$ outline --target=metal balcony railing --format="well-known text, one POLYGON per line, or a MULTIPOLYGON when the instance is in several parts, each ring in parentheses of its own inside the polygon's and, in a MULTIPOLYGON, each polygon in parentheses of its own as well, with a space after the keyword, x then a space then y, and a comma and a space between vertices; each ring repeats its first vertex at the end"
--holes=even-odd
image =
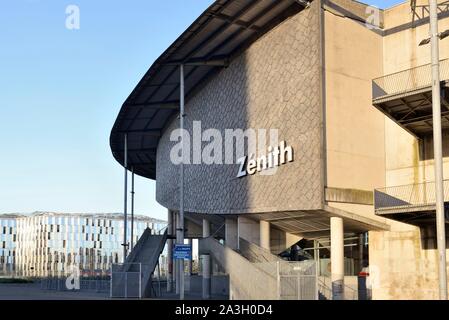
MULTIPOLYGON (((406 70, 398 72, 374 79, 373 80, 373 100, 387 96, 405 93, 425 88, 431 86, 431 63, 406 70)), ((441 81, 445 80, 449 80, 449 59, 440 60, 440 77, 441 81)))
MULTIPOLYGON (((424 210, 432 210, 436 203, 435 194, 435 182, 424 182, 422 183, 414 184, 376 189, 375 188, 374 197, 374 204, 376 213, 382 213, 382 211, 387 211, 391 213, 396 212, 410 212, 424 210)), ((444 200, 445 202, 449 201, 449 180, 444 180, 444 200)))

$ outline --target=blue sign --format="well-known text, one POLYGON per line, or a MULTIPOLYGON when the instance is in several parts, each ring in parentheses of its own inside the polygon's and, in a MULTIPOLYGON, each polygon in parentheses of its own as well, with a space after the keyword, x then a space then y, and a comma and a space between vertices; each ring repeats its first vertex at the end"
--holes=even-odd
POLYGON ((174 247, 173 255, 174 259, 179 259, 190 260, 192 256, 192 250, 191 245, 187 244, 175 244, 174 247))

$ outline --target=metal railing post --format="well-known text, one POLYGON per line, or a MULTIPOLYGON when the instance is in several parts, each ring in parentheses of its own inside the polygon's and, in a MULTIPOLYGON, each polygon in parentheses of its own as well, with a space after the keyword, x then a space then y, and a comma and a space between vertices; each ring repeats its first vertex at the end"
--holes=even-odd
POLYGON ((139 263, 139 299, 143 298, 142 297, 142 263, 139 263))
POLYGON ((128 298, 127 288, 128 286, 128 280, 127 273, 125 270, 125 283, 124 281, 125 285, 125 298, 128 298))
POLYGON ((277 272, 277 286, 278 296, 278 300, 281 300, 281 292, 280 275, 280 263, 278 260, 276 264, 277 272))

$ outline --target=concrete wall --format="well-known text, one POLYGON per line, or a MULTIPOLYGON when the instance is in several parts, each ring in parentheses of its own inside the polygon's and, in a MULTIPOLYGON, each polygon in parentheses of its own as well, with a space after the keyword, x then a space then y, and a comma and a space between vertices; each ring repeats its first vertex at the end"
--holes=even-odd
MULTIPOLYGON (((302 238, 298 236, 284 231, 276 228, 271 227, 270 232, 270 249, 273 254, 278 254, 282 252, 294 244, 302 239, 302 238)), ((245 240, 260 246, 260 228, 259 221, 255 221, 244 217, 245 216, 239 216, 238 220, 239 226, 239 237, 245 240)))
POLYGON ((267 274, 236 252, 228 247, 222 245, 212 238, 208 238, 199 240, 199 248, 201 253, 209 253, 213 259, 229 276, 229 296, 230 300, 237 300, 241 299, 246 300, 252 299, 267 300, 276 300, 278 297, 277 282, 276 278, 267 274))
MULTIPOLYGON (((224 129, 279 129, 279 139, 284 140, 294 148, 295 156, 294 161, 278 168, 274 176, 257 175, 236 179, 239 165, 193 165, 185 166, 185 211, 218 214, 317 209, 322 207, 323 201, 321 131, 320 60, 319 5, 317 0, 310 7, 287 20, 266 34, 242 54, 234 59, 229 66, 207 81, 205 87, 187 102, 186 109, 186 129, 192 132, 193 121, 202 121, 202 129, 217 128, 224 134, 224 129)), ((157 177, 156 196, 159 203, 171 209, 177 209, 179 204, 178 193, 179 168, 170 162, 169 153, 174 143, 170 141, 170 134, 178 125, 178 120, 174 118, 172 123, 165 131, 158 146, 157 157, 157 177)))
POLYGON ((361 17, 365 12, 365 5, 356 2, 339 0, 337 1, 323 1, 324 55, 326 140, 326 187, 332 191, 333 197, 328 197, 328 205, 344 210, 362 215, 374 217, 373 206, 366 199, 366 190, 372 191, 376 187, 383 186, 385 182, 385 158, 384 115, 379 112, 372 106, 371 93, 372 87, 371 80, 382 73, 382 37, 379 33, 352 19, 340 16, 348 16, 352 13, 361 17))
MULTIPOLYGON (((389 220, 392 232, 369 232, 369 247, 370 263, 378 280, 373 289, 373 299, 438 299, 438 285, 437 281, 438 273, 437 252, 432 244, 435 234, 435 230, 426 230, 406 224, 389 220)), ((394 186, 410 184, 434 180, 433 165, 431 146, 433 142, 430 137, 420 141, 401 128, 385 116, 385 186, 394 186)), ((411 22, 412 18, 408 3, 404 3, 384 11, 385 33, 383 40, 383 75, 385 75, 430 63, 430 46, 418 46, 419 42, 429 36, 429 27, 427 23, 411 28, 405 25, 411 22)), ((445 179, 449 178, 448 138, 447 133, 444 138, 445 149, 444 168, 445 179)), ((441 40, 440 45, 440 59, 449 59, 449 41, 441 40)), ((449 18, 441 18, 439 22, 439 30, 445 30, 449 28, 449 18)), ((427 4, 427 1, 418 1, 418 3, 427 4)))
MULTIPOLYGON (((374 208, 365 198, 364 191, 386 186, 395 186, 433 180, 432 138, 419 141, 373 107, 371 99, 372 79, 380 76, 430 63, 430 46, 417 46, 421 40, 428 37, 428 24, 417 23, 415 28, 410 28, 411 16, 409 3, 404 3, 381 12, 382 30, 370 30, 362 23, 335 14, 338 7, 343 8, 339 13, 347 16, 352 13, 364 19, 360 4, 344 0, 335 0, 324 13, 324 41, 326 141, 326 187, 333 192, 327 199, 330 206, 370 217, 374 217, 374 208)), ((435 231, 425 230, 427 240, 423 241, 423 230, 410 225, 375 217, 391 225, 392 232, 369 232, 370 244, 369 253, 370 265, 378 280, 373 291, 373 299, 414 299, 437 298, 437 253, 431 244, 435 231)), ((444 136, 444 177, 449 179, 449 134, 444 136)), ((440 42, 440 59, 449 59, 449 40, 440 42)), ((439 23, 439 30, 449 29, 449 18, 442 18, 439 23)), ((324 1, 325 10, 330 2, 324 1)), ((426 0, 417 3, 427 4, 426 0)))

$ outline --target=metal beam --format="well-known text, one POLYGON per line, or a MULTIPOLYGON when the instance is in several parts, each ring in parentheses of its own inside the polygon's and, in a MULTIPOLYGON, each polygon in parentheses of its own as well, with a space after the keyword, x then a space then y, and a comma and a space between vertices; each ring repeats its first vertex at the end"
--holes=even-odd
MULTIPOLYGON (((401 124, 404 125, 408 125, 413 124, 424 121, 424 122, 432 120, 433 117, 432 114, 427 115, 411 119, 405 120, 401 120, 397 122, 401 124)), ((440 113, 442 117, 449 116, 449 111, 445 111, 440 113)))
MULTIPOLYGON (((130 149, 126 150, 127 153, 149 153, 151 152, 156 153, 157 149, 158 148, 143 148, 141 149, 130 149)), ((125 150, 121 149, 123 150, 117 150, 116 152, 122 153, 125 152, 125 150)))
MULTIPOLYGON (((229 64, 229 60, 225 57, 219 58, 221 57, 213 58, 206 58, 202 57, 202 58, 191 59, 187 61, 181 60, 174 60, 165 62, 164 65, 174 65, 179 66, 181 63, 185 66, 208 66, 227 67, 229 64)), ((174 85, 179 85, 179 83, 178 83, 174 85)))
POLYGON ((121 134, 127 133, 128 135, 131 134, 142 134, 154 136, 161 136, 161 130, 159 129, 144 129, 140 130, 122 130, 116 131, 121 134))
POLYGON ((188 61, 194 54, 201 50, 205 47, 219 35, 221 34, 231 26, 237 21, 245 14, 260 2, 262 0, 253 0, 247 5, 243 8, 234 16, 232 21, 228 22, 216 30, 200 43, 191 50, 189 52, 183 59, 184 61, 188 61))
POLYGON ((227 22, 233 24, 237 25, 246 29, 250 29, 255 31, 259 31, 260 29, 259 27, 252 25, 248 22, 247 22, 240 20, 234 20, 231 16, 219 13, 215 14, 213 14, 214 17, 227 22))
POLYGON ((159 101, 155 102, 148 102, 136 104, 129 104, 126 106, 133 107, 145 108, 154 109, 162 109, 177 110, 179 106, 179 101, 159 101))
MULTIPOLYGON (((207 25, 214 19, 213 15, 210 15, 205 22, 201 24, 198 28, 196 28, 194 32, 189 32, 183 40, 183 42, 187 42, 197 35, 203 30, 204 30, 207 25)), ((219 13, 226 9, 227 7, 231 5, 232 1, 228 1, 221 5, 221 7, 215 13, 219 13)), ((140 81, 139 83, 133 92, 133 93, 138 91, 137 90, 141 87, 145 87, 148 80, 142 83, 140 81)), ((174 68, 169 74, 161 83, 165 83, 173 74, 177 69, 178 68, 174 68)), ((148 73, 152 69, 148 70, 144 77, 144 78, 148 79, 148 73)))

